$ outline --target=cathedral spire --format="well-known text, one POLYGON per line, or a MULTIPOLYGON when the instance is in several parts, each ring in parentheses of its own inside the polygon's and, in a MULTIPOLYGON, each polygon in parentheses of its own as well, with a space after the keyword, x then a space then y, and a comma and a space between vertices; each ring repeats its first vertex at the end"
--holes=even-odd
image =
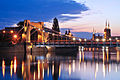
POLYGON ((106 19, 106 27, 104 28, 108 28, 108 24, 106 19))
POLYGON ((110 25, 108 21, 108 30, 110 27, 110 25))

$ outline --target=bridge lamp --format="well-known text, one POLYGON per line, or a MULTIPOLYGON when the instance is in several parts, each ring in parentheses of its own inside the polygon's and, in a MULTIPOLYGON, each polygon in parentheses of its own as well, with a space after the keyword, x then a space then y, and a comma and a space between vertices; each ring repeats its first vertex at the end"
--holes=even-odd
POLYGON ((85 43, 87 40, 88 39, 84 39, 85 43))
POLYGON ((80 43, 81 41, 83 40, 79 38, 80 43))
POLYGON ((103 37, 102 41, 105 42, 105 39, 103 37))
POLYGON ((77 40, 75 39, 77 38, 73 38, 73 41, 77 40))
POLYGON ((99 39, 97 37, 96 41, 99 42, 99 39))
POLYGON ((40 27, 38 30, 40 31, 40 27))
POLYGON ((5 29, 4 31, 3 29, 3 33, 6 33, 5 29))
POLYGON ((44 29, 43 32, 45 32, 44 29))
POLYGON ((61 35, 61 32, 58 33, 61 35))
POLYGON ((117 36, 115 39, 118 40, 117 36))
POLYGON ((17 37, 16 33, 14 36, 13 34, 13 38, 16 39, 17 37))
POLYGON ((11 34, 15 32, 13 31, 12 29, 10 32, 11 34))
POLYGON ((109 42, 110 41, 113 39, 109 38, 109 42))

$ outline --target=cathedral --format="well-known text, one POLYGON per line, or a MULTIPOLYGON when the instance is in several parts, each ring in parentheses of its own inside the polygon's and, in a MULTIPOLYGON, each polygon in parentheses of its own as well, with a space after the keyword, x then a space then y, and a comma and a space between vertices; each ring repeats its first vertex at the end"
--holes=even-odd
POLYGON ((99 40, 104 39, 107 41, 112 40, 120 40, 120 36, 111 36, 111 32, 110 25, 108 21, 106 21, 106 23, 104 31, 104 35, 103 36, 99 34, 97 36, 96 34, 94 29, 93 28, 93 33, 92 40, 101 39, 99 40))

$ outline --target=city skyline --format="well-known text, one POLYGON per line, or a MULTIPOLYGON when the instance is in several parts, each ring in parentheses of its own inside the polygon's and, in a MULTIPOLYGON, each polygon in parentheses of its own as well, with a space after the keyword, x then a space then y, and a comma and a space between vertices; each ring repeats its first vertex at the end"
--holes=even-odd
POLYGON ((89 37, 92 36, 91 34, 94 27, 97 32, 102 33, 104 32, 105 25, 106 19, 108 20, 110 24, 110 28, 112 29, 112 35, 118 35, 120 34, 119 29, 118 30, 120 24, 119 22, 120 18, 119 13, 120 13, 118 10, 120 9, 119 6, 120 1, 114 0, 109 1, 107 0, 106 1, 100 0, 89 0, 91 1, 85 0, 66 0, 68 1, 60 0, 54 0, 48 1, 50 0, 43 1, 45 0, 38 1, 40 0, 33 0, 35 1, 30 0, 25 2, 22 0, 14 1, 16 0, 10 1, 7 0, 7 2, 3 1, 0 3, 1 7, 0 10, 1 8, 0 14, 1 12, 0 20, 0 24, 1 28, 3 28, 9 26, 15 26, 19 21, 23 21, 25 19, 29 19, 37 22, 38 21, 42 21, 46 23, 44 24, 48 27, 52 28, 52 19, 55 17, 57 17, 59 21, 60 28, 64 31, 64 30, 70 28, 74 35, 75 35, 79 37, 81 34, 82 33, 85 35, 87 32, 88 35, 89 33, 89 37), (32 4, 30 5, 25 5, 27 4, 32 4), (84 32, 86 32, 86 33, 84 34, 83 31, 84 32), (8 3, 10 2, 11 4, 8 3), (34 6, 31 6, 32 5, 34 6))

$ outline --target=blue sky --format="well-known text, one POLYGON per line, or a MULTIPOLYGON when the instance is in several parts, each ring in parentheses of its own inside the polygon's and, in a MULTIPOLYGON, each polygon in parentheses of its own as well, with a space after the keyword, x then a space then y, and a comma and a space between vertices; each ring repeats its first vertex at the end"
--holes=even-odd
POLYGON ((102 33, 105 26, 105 24, 106 18, 110 23, 110 24, 112 31, 112 35, 119 35, 120 33, 119 29, 118 29, 120 26, 119 20, 120 22, 120 1, 118 0, 2 0, 0 4, 0 28, 3 28, 7 26, 15 26, 15 24, 26 19, 28 19, 32 21, 41 21, 45 22, 45 25, 50 28, 52 27, 52 19, 55 17, 57 17, 60 23, 60 26, 61 30, 68 29, 68 28, 77 36, 81 36, 81 32, 88 32, 91 34, 93 26, 95 28, 97 32, 102 33))

